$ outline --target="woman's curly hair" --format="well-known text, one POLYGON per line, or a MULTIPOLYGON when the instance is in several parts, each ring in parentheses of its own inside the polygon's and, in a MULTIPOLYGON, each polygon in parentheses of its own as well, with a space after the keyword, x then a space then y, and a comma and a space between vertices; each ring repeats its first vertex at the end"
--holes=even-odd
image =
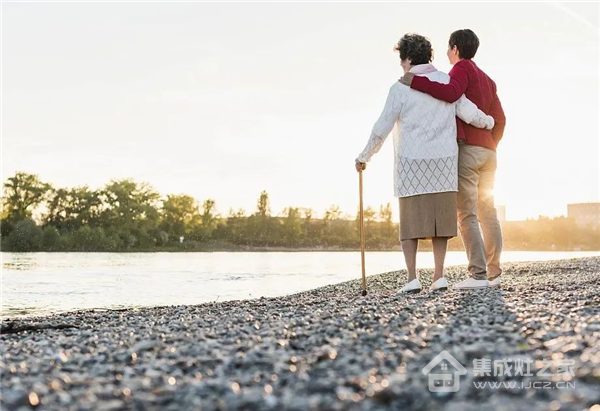
POLYGON ((425 64, 430 63, 433 58, 433 50, 430 42, 426 37, 416 34, 409 33, 404 35, 398 42, 395 47, 395 50, 398 51, 402 60, 410 59, 412 65, 425 64))

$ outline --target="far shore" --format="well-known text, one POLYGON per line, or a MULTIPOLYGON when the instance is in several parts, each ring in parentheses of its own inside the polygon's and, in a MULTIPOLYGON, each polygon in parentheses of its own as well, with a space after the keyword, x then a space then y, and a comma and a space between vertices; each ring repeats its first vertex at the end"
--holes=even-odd
MULTIPOLYGON (((114 253, 144 253, 167 252, 171 253, 208 252, 360 252, 360 246, 351 246, 347 247, 339 246, 312 246, 308 247, 298 246, 291 247, 281 246, 263 246, 241 245, 223 242, 213 242, 199 243, 186 242, 177 245, 146 248, 140 248, 117 250, 87 251, 79 250, 50 250, 28 251, 26 252, 46 252, 50 253, 67 252, 91 252, 114 253)), ((503 251, 544 252, 587 252, 600 251, 600 249, 560 248, 545 247, 531 248, 525 248, 513 247, 506 245, 503 251)), ((391 246, 370 246, 367 242, 366 252, 398 252, 402 250, 399 243, 391 246)), ((419 243, 419 251, 432 251, 431 242, 426 240, 419 243)), ((448 251, 465 251, 461 245, 454 245, 451 243, 448 248, 448 251)), ((2 250, 2 252, 20 253, 22 251, 2 250)))

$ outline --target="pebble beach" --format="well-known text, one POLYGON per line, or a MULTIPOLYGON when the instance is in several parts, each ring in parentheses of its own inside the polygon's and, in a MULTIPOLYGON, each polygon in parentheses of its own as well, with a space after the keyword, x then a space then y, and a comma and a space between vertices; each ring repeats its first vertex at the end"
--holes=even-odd
MULTIPOLYGON (((0 340, 0 405, 4 411, 36 408, 54 410, 357 410, 402 409, 491 410, 500 409, 563 410, 600 409, 600 257, 542 262, 504 264, 501 288, 397 295, 398 283, 406 283, 406 271, 391 272, 368 277, 368 296, 359 295, 360 279, 281 297, 191 305, 118 310, 86 310, 48 316, 4 320, 0 340), (573 360, 573 375, 561 377, 569 386, 561 389, 519 388, 479 389, 475 383, 483 381, 516 381, 520 384, 557 381, 535 375, 492 378, 473 375, 473 360, 479 358, 500 359, 510 357, 531 358, 537 368, 546 360, 573 360), (446 350, 467 369, 457 392, 430 392, 422 369, 439 353, 446 350)), ((451 286, 466 277, 466 267, 450 267, 445 272, 451 286)), ((419 270, 423 287, 429 287, 432 270, 419 270)))

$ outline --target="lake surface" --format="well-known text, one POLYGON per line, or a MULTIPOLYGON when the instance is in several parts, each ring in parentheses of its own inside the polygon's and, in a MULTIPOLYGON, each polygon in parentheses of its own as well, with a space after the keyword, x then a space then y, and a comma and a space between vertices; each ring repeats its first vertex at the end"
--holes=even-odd
MULTIPOLYGON (((42 315, 79 309, 191 304, 207 302, 286 295, 360 277, 360 252, 233 252, 195 253, 10 253, 2 252, 1 314, 4 318, 28 315, 42 315)), ((402 252, 368 252, 366 256, 367 275, 405 269, 402 252)), ((516 252, 508 251, 503 254, 503 262, 516 261, 539 261, 600 255, 600 252, 516 252)), ((462 265, 468 263, 464 252, 448 252, 446 265, 462 265)), ((419 252, 418 267, 433 268, 433 256, 431 252, 419 252)))

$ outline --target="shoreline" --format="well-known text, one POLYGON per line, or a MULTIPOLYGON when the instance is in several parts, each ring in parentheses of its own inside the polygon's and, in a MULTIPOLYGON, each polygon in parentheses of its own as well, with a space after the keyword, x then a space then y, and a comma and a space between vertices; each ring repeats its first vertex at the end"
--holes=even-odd
MULTIPOLYGON (((15 325, 40 325, 53 322, 78 328, 43 329, 1 335, 1 405, 8 410, 31 404, 32 398, 48 409, 146 409, 150 408, 257 409, 337 409, 365 410, 390 408, 425 409, 494 409, 508 405, 517 409, 547 409, 551 402, 567 410, 590 407, 600 400, 600 256, 575 259, 504 264, 503 288, 396 296, 396 281, 406 281, 405 270, 368 276, 369 294, 364 298, 359 295, 359 279, 285 296, 187 305, 111 310, 84 310, 14 320, 15 325), (487 356, 494 359, 523 356, 539 360, 558 357, 575 361, 573 390, 478 390, 473 387, 472 359, 487 356), (429 392, 421 368, 444 348, 469 370, 458 392, 443 395, 429 392)), ((452 285, 464 277, 464 270, 457 266, 446 269, 449 281, 452 285)), ((432 270, 420 270, 423 286, 428 287, 432 270)), ((527 381, 540 381, 538 376, 522 378, 527 381)))
MULTIPOLYGON (((8 322, 16 320, 38 319, 42 320, 55 315, 60 315, 72 313, 84 313, 88 311, 94 311, 98 312, 107 311, 114 311, 135 310, 153 308, 164 308, 173 307, 171 305, 158 304, 160 305, 117 306, 110 307, 106 306, 67 309, 44 313, 35 313, 9 314, 0 313, 0 322, 8 322)), ((218 295, 214 300, 190 304, 182 304, 188 306, 194 306, 213 303, 237 301, 250 301, 262 298, 282 298, 319 289, 327 286, 301 291, 293 291, 289 293, 266 297, 258 297, 242 299, 227 299, 221 300, 218 295)), ((519 263, 528 263, 532 264, 543 261, 550 262, 555 262, 586 258, 600 257, 600 255, 581 255, 564 258, 560 258, 548 260, 533 260, 519 261, 519 263)), ((463 269, 466 274, 467 264, 447 264, 445 270, 451 267, 463 269)), ((367 274, 367 281, 372 275, 376 277, 385 274, 399 271, 397 270, 376 274, 367 274)), ((419 253, 423 252, 432 253, 429 250, 420 250, 419 253)), ((578 252, 576 251, 572 253, 596 253, 594 252, 578 252)), ((11 310, 26 310, 22 309, 8 308, 11 310)), ((502 265, 513 263, 515 261, 510 261, 502 265)), ((526 253, 529 251, 522 251, 526 253)))
MULTIPOLYGON (((104 251, 63 251, 55 250, 33 251, 12 251, 0 250, 1 253, 25 254, 36 253, 100 253, 107 254, 130 253, 198 253, 229 252, 233 253, 244 252, 343 252, 360 252, 360 248, 309 248, 265 247, 245 247, 247 248, 229 249, 225 248, 205 249, 158 249, 136 250, 104 251)), ((519 249, 510 247, 502 250, 504 251, 519 252, 596 252, 600 252, 600 249, 596 250, 568 249, 519 249)), ((374 252, 402 252, 401 246, 397 247, 381 248, 373 248, 365 250, 367 253, 374 252)), ((432 252, 431 246, 419 245, 419 252, 432 252)), ((464 248, 448 248, 447 252, 465 252, 464 248)))
MULTIPOLYGON (((295 246, 291 247, 283 246, 265 246, 239 245, 231 243, 217 242, 207 242, 205 243, 184 243, 180 245, 134 249, 94 251, 56 250, 22 251, 0 250, 3 253, 101 253, 111 254, 116 253, 189 253, 234 252, 360 252, 360 245, 352 246, 295 246)), ((569 248, 535 247, 524 249, 521 247, 512 247, 508 244, 502 251, 543 252, 600 252, 600 249, 579 249, 569 248)), ((367 252, 397 252, 401 251, 401 247, 399 243, 387 246, 375 246, 367 244, 367 252)), ((431 241, 421 241, 419 245, 419 251, 432 251, 431 241)), ((458 244, 453 246, 449 246, 448 251, 465 251, 461 244, 458 244)))

